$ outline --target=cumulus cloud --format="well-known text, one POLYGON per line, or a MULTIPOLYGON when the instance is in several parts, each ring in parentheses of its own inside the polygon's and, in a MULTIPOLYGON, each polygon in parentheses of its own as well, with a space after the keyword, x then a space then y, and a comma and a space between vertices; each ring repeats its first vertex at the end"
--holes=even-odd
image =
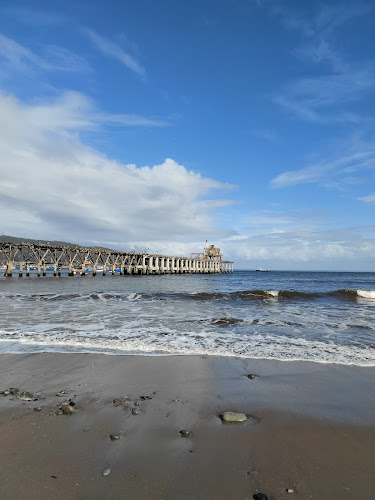
POLYGON ((172 159, 167 159, 156 165, 139 167, 132 164, 124 165, 110 159, 81 141, 78 132, 97 127, 99 113, 93 111, 91 101, 79 93, 68 93, 53 101, 26 105, 13 97, 0 95, 0 202, 2 232, 51 239, 65 239, 79 242, 104 241, 118 242, 118 247, 128 248, 129 243, 134 246, 150 243, 200 241, 229 234, 215 225, 215 210, 230 203, 227 199, 217 199, 216 193, 231 187, 187 169, 172 159))

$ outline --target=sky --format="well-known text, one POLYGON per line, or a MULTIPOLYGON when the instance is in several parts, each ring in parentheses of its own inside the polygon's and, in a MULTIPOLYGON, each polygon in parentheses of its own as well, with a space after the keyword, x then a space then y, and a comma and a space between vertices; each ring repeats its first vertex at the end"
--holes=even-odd
POLYGON ((81 244, 182 256, 201 251, 206 240, 222 249, 224 259, 235 261, 235 268, 249 269, 375 271, 375 23, 375 3, 371 0, 340 1, 270 0, 143 0, 131 1, 73 0, 54 2, 47 0, 0 1, 0 234, 47 240, 63 240, 81 244))

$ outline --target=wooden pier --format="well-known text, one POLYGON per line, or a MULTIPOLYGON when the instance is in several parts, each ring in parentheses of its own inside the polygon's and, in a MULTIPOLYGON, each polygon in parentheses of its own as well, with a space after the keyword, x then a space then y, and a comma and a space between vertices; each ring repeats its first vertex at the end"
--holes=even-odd
POLYGON ((95 276, 100 273, 104 275, 109 274, 113 275, 117 272, 122 275, 172 274, 193 273, 226 273, 233 272, 233 262, 221 260, 221 254, 211 245, 211 250, 201 254, 191 254, 191 258, 144 253, 115 251, 114 250, 82 247, 56 246, 44 244, 15 244, 0 241, 0 264, 5 266, 4 275, 9 277, 13 275, 24 276, 30 276, 30 270, 35 270, 37 276, 46 276, 48 271, 55 276, 61 276, 62 270, 66 270, 69 276, 77 274, 84 276, 89 273, 95 276))

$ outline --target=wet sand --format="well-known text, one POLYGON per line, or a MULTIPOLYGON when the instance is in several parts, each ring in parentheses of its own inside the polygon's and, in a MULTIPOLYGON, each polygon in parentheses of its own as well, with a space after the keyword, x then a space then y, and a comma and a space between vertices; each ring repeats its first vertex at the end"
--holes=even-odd
POLYGON ((266 493, 269 499, 297 498, 302 499, 375 499, 375 368, 368 368, 310 363, 195 356, 172 356, 152 357, 44 353, 26 355, 0 354, 0 390, 18 387, 21 391, 40 392, 43 398, 38 401, 22 401, 14 396, 0 396, 0 499, 68 499, 124 498, 135 499, 252 499, 256 492, 266 493), (249 417, 245 423, 224 424, 218 416, 226 410, 244 412, 249 417), (74 415, 55 415, 56 409, 70 399, 76 402, 74 415), (129 405, 113 406, 113 399, 129 397, 129 405), (180 437, 182 428, 190 431, 189 437, 180 437), (249 372, 258 375, 253 381, 246 378, 249 372), (113 433, 121 436, 114 442, 108 436, 113 433), (131 408, 139 408, 139 415, 132 415, 131 408), (111 468, 109 475, 102 477, 102 471, 111 468), (60 390, 65 392, 63 397, 55 396, 60 390))

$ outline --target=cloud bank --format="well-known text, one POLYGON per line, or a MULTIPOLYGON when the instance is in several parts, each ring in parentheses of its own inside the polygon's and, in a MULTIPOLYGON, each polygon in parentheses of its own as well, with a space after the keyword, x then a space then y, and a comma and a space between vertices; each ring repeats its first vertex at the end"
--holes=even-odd
POLYGON ((98 126, 98 120, 90 105, 90 101, 81 94, 69 93, 49 102, 27 105, 12 97, 0 95, 0 143, 1 173, 0 196, 1 224, 3 233, 71 240, 78 242, 102 241, 114 241, 121 247, 138 247, 148 242, 158 242, 204 240, 210 237, 225 236, 226 232, 216 227, 214 219, 215 210, 231 202, 224 199, 210 199, 211 194, 232 187, 189 170, 172 159, 166 159, 162 163, 152 166, 123 165, 110 159, 81 141, 77 132, 98 126))

